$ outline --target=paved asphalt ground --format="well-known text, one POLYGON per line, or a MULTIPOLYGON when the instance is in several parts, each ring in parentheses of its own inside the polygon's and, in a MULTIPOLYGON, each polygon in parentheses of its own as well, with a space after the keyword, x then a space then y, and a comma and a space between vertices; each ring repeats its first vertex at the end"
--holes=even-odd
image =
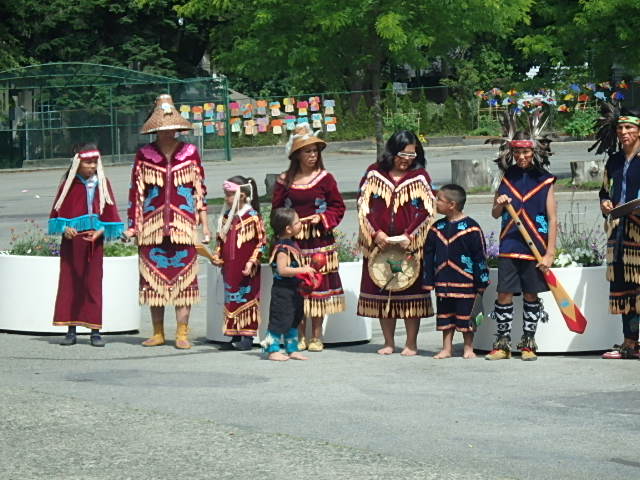
MULTIPOLYGON (((442 341, 431 318, 422 321, 419 358, 381 357, 374 353, 383 341, 376 325, 371 344, 331 347, 303 362, 276 363, 262 360, 259 352, 223 352, 205 340, 205 301, 192 314, 193 349, 185 353, 169 345, 145 350, 138 343, 150 333, 148 311, 144 311, 140 334, 107 336, 106 349, 88 347, 86 336, 75 347, 58 347, 59 337, 0 334, 0 479, 148 479, 287 478, 316 479, 354 478, 447 479, 640 479, 639 361, 603 361, 597 356, 543 356, 536 362, 449 359, 437 361, 431 358, 442 341)), ((0 173, 0 246, 6 245, 7 227, 19 225, 26 215, 43 223, 51 205, 54 186, 62 172, 0 173)), ((215 192, 222 180, 238 172, 257 176, 283 169, 281 157, 254 158, 207 164, 210 191, 215 192)), ((354 189, 371 156, 328 153, 326 163, 345 191, 354 189)), ((448 159, 492 154, 484 147, 429 149, 429 169, 436 183, 448 182, 448 159)), ((558 145, 553 173, 568 174, 568 159, 585 157, 583 144, 558 145)), ((498 227, 487 215, 488 199, 476 198, 467 209, 488 231, 498 227)), ((107 169, 122 207, 125 203, 128 168, 112 167, 107 169)), ((595 193, 581 195, 579 203, 588 209, 584 221, 597 221, 595 193)), ((567 195, 558 200, 562 212, 570 208, 567 195)), ((173 340, 174 320, 168 315, 168 335, 173 340)), ((404 344, 403 328, 398 328, 397 344, 404 344)), ((344 231, 355 218, 347 216, 344 231)))

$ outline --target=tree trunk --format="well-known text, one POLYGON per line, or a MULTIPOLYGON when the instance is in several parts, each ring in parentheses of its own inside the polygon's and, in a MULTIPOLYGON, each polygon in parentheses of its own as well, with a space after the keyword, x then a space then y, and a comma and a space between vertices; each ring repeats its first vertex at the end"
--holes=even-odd
POLYGON ((576 161, 570 162, 572 181, 572 185, 577 185, 584 184, 588 182, 596 182, 600 183, 603 181, 604 165, 604 159, 592 159, 594 160, 576 161))
POLYGON ((489 159, 475 160, 467 160, 451 159, 451 175, 452 183, 457 184, 466 189, 484 187, 490 187, 492 182, 489 159))
POLYGON ((377 159, 380 160, 384 149, 384 129, 383 114, 381 104, 381 94, 380 90, 381 80, 381 72, 378 64, 376 69, 372 68, 371 70, 373 101, 372 109, 375 125, 376 146, 377 154, 377 159))

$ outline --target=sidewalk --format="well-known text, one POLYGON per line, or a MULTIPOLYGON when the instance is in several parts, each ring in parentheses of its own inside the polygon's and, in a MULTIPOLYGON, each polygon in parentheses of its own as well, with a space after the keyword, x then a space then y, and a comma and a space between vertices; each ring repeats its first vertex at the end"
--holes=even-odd
MULTIPOLYGON (((194 308, 191 327, 195 345, 191 351, 178 351, 171 345, 145 349, 138 344, 151 333, 147 309, 139 335, 106 335, 107 345, 103 350, 88 346, 86 336, 74 347, 58 347, 59 337, 0 334, 0 360, 4 368, 0 390, 0 449, 3 453, 0 479, 103 479, 242 478, 252 474, 260 478, 348 479, 564 479, 637 478, 640 466, 635 445, 640 441, 637 407, 638 361, 605 361, 596 356, 542 356, 537 362, 448 359, 439 361, 431 358, 442 342, 432 318, 423 320, 419 339, 420 357, 380 357, 373 352, 383 343, 377 324, 371 344, 330 348, 306 361, 277 363, 262 360, 258 349, 248 352, 223 352, 205 341, 204 304, 194 308)), ((168 339, 173 340, 174 322, 171 314, 166 320, 168 339)), ((396 344, 403 345, 403 327, 399 325, 396 344)), ((456 336, 456 351, 460 354, 460 339, 456 336)))

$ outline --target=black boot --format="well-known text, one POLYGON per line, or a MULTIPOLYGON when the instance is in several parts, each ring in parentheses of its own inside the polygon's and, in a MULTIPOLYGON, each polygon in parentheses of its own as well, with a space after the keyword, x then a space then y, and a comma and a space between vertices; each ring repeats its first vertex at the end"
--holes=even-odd
POLYGON ((252 349, 253 347, 253 336, 242 336, 240 342, 236 345, 236 349, 240 351, 247 351, 252 349))
POLYGON ((92 329, 91 331, 90 342, 92 346, 97 347, 103 347, 106 345, 100 334, 98 329, 92 329))
POLYGON ((68 346, 75 345, 77 340, 76 337, 76 327, 74 326, 68 326, 68 331, 64 338, 60 343, 61 346, 68 346))

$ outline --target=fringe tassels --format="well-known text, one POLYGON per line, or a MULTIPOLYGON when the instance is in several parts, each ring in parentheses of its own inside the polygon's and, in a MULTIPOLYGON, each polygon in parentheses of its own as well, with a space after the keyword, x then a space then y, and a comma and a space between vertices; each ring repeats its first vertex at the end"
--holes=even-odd
POLYGON ((345 301, 343 295, 336 295, 325 298, 304 298, 304 314, 308 317, 323 317, 323 316, 341 312, 345 310, 345 301))
POLYGON ((379 298, 365 298, 361 296, 358 301, 357 314, 365 317, 389 319, 396 318, 424 318, 433 316, 434 312, 430 298, 401 299, 383 297, 379 298))
POLYGON ((255 330, 260 323, 259 301, 254 299, 231 313, 225 306, 224 310, 225 324, 223 327, 223 332, 225 335, 227 331, 250 330, 255 330), (249 326, 256 326, 253 328, 245 328, 249 326))
POLYGON ((198 271, 197 256, 193 257, 189 265, 182 270, 173 283, 169 283, 161 276, 146 264, 142 256, 140 256, 139 263, 140 276, 149 284, 142 286, 139 293, 140 303, 155 306, 173 305, 178 306, 191 305, 200 301, 200 295, 197 285, 192 285, 196 279, 198 271))

